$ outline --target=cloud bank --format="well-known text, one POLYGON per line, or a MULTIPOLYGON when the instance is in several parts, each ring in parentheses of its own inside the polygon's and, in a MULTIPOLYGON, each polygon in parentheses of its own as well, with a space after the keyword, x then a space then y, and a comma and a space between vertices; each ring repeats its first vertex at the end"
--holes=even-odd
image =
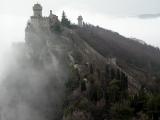
POLYGON ((155 19, 160 17, 160 13, 156 13, 158 14, 144 14, 137 16, 141 19, 155 19))

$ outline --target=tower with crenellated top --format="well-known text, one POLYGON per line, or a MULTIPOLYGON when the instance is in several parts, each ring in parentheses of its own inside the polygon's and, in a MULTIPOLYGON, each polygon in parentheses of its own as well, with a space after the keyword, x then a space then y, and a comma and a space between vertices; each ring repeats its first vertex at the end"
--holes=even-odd
POLYGON ((36 17, 42 17, 42 6, 41 5, 37 3, 37 5, 36 3, 33 7, 33 16, 36 17))

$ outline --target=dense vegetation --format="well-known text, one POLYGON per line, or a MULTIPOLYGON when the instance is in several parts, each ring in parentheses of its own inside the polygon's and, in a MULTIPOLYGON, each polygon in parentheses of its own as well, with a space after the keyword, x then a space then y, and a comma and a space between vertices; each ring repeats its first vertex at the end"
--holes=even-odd
POLYGON ((70 21, 67 17, 64 11, 63 11, 62 15, 61 24, 66 27, 70 27, 71 26, 71 22, 70 21))
MULTIPOLYGON (((135 94, 131 95, 128 93, 127 78, 123 73, 120 73, 121 75, 116 74, 115 72, 118 72, 118 70, 113 70, 110 73, 106 71, 106 75, 105 80, 103 80, 97 76, 95 70, 93 73, 91 72, 82 79, 80 79, 78 70, 73 67, 71 67, 71 72, 69 80, 66 83, 66 100, 64 106, 64 120, 134 120, 132 119, 139 120, 158 120, 160 116, 160 95, 158 94, 154 94, 148 91, 142 86, 140 90, 135 94), (113 74, 114 71, 115 74, 113 74)), ((106 65, 106 69, 109 68, 106 65)))

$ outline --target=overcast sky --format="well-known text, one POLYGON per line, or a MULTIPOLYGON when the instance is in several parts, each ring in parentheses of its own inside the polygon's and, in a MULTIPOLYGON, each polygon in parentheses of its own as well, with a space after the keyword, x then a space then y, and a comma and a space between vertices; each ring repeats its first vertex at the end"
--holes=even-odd
POLYGON ((132 37, 136 38, 141 39, 152 45, 160 47, 160 33, 159 35, 160 27, 160 0, 1 0, 0 15, 0 32, 2 33, 0 36, 0 44, 7 44, 13 41, 24 41, 24 31, 28 18, 33 14, 32 9, 33 4, 39 2, 43 7, 43 15, 46 16, 49 14, 49 10, 52 9, 55 14, 61 17, 62 10, 65 10, 68 17, 72 22, 77 23, 77 15, 83 15, 84 21, 95 25, 99 25, 108 29, 118 32, 123 35, 127 37, 132 37))

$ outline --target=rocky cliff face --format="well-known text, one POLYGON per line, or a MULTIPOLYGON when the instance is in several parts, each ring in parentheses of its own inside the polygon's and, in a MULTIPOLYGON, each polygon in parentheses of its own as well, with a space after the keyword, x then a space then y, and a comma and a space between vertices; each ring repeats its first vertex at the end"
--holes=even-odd
MULTIPOLYGON (((70 103, 63 105, 65 110, 63 118, 68 120, 72 119, 77 120, 79 116, 85 117, 82 119, 91 119, 93 113, 87 112, 85 110, 81 110, 75 107, 78 111, 74 110, 72 112, 68 109, 71 101, 76 102, 76 98, 80 99, 80 103, 81 102, 86 99, 89 102, 87 98, 88 94, 90 97, 88 98, 91 102, 95 102, 94 109, 103 109, 106 105, 106 98, 108 94, 106 92, 108 88, 107 87, 111 81, 115 79, 119 80, 120 84, 120 90, 129 92, 133 93, 137 92, 140 88, 139 83, 130 75, 124 70, 117 65, 115 58, 105 57, 102 55, 95 49, 84 39, 76 31, 83 28, 73 29, 69 29, 64 27, 61 33, 57 33, 46 29, 42 29, 40 26, 36 28, 31 25, 29 29, 27 29, 26 39, 26 43, 28 50, 29 59, 32 61, 34 66, 39 68, 46 72, 45 74, 51 73, 52 75, 47 79, 57 87, 58 93, 53 93, 59 98, 59 92, 62 93, 66 91, 67 93, 60 96, 62 101, 64 96, 66 102, 67 101, 70 103), (65 89, 67 87, 61 88, 64 84, 69 85, 71 90, 65 89), (99 95, 95 94, 99 89, 99 95), (48 69, 49 66, 49 70, 46 71, 46 67, 48 69), (56 84, 60 82, 62 84, 56 84), (65 97, 67 94, 69 97, 65 97), (66 112, 67 111, 71 112, 71 113, 66 112), (89 118, 84 118, 87 116, 89 118)), ((56 102, 52 102, 54 103, 50 106, 58 105, 58 109, 55 109, 60 111, 62 110, 61 106, 63 102, 61 102, 61 105, 56 102)), ((51 93, 55 89, 50 88, 49 87, 51 93)), ((48 96, 52 99, 55 99, 54 96, 48 96)))

